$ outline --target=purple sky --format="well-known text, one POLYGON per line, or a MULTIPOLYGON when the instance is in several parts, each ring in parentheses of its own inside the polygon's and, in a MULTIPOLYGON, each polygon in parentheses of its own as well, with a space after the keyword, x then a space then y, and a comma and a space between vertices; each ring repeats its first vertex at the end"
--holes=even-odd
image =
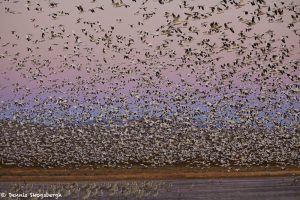
POLYGON ((287 121, 298 121, 299 107, 299 58, 300 10, 298 1, 267 1, 261 3, 254 1, 193 1, 165 0, 163 5, 156 1, 125 1, 121 4, 112 5, 112 1, 30 1, 30 5, 23 1, 0 1, 0 46, 0 85, 1 117, 13 117, 22 119, 28 115, 30 120, 46 122, 56 118, 75 120, 93 120, 97 118, 129 115, 133 117, 135 111, 141 116, 158 116, 164 113, 186 117, 197 116, 197 109, 208 112, 204 116, 217 116, 226 121, 242 119, 253 109, 257 112, 257 117, 271 115, 280 121, 284 113, 288 113, 287 121), (177 21, 172 15, 180 16, 177 21), (79 11, 79 6, 83 7, 83 12, 79 11))

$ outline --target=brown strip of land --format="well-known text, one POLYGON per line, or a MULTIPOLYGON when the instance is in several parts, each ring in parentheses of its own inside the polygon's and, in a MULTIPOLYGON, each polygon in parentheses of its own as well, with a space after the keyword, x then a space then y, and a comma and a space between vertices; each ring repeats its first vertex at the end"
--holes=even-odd
POLYGON ((280 168, 273 167, 269 168, 258 167, 233 169, 229 170, 224 168, 211 168, 207 169, 195 168, 173 167, 149 168, 144 168, 134 167, 130 169, 108 168, 101 168, 93 169, 89 168, 73 169, 65 169, 61 168, 51 169, 27 168, 0 168, 0 182, 13 181, 41 181, 45 182, 52 181, 103 181, 126 180, 161 180, 184 179, 218 178, 225 177, 229 178, 246 177, 278 176, 300 176, 300 167, 288 167, 283 170, 280 168))

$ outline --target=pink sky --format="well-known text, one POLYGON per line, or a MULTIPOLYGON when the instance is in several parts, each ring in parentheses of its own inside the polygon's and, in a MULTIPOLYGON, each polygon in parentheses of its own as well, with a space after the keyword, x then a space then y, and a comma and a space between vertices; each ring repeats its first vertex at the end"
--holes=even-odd
MULTIPOLYGON (((257 100, 258 95, 264 96, 272 102, 272 97, 283 105, 288 102, 298 110, 299 92, 299 70, 295 67, 299 61, 299 19, 291 18, 300 10, 298 1, 272 1, 266 0, 266 4, 251 5, 251 1, 241 1, 241 6, 236 6, 227 2, 228 10, 222 5, 225 1, 188 1, 186 7, 180 0, 175 0, 162 5, 155 1, 122 1, 129 6, 114 7, 111 1, 77 1, 60 1, 55 8, 49 7, 49 1, 32 1, 27 10, 25 1, 0 1, 0 38, 0 99, 2 107, 9 106, 12 101, 24 101, 30 109, 34 98, 44 100, 50 97, 68 99, 75 108, 79 102, 94 106, 94 110, 102 110, 96 102, 101 102, 109 109, 123 103, 126 98, 128 104, 137 108, 148 103, 130 96, 131 93, 154 102, 164 99, 171 108, 177 106, 170 100, 181 94, 185 94, 195 101, 195 107, 183 100, 179 102, 181 107, 187 105, 192 113, 196 106, 202 106, 207 102, 215 103, 225 95, 232 96, 234 102, 239 102, 239 89, 248 91, 249 105, 261 105, 268 104, 257 100), (226 38, 237 45, 234 49, 221 50, 223 43, 222 38, 226 38), (213 21, 221 25, 220 31, 211 35, 207 34, 213 21), (198 56, 186 54, 190 60, 185 63, 181 59, 185 54, 185 50, 190 48, 198 56), (263 55, 261 48, 266 48, 269 42, 273 50, 263 55), (176 24, 171 14, 178 15, 183 22, 176 24), (174 32, 170 37, 163 33, 168 27, 174 32), (189 14, 194 16, 197 11, 200 19, 184 18, 189 14), (240 30, 248 37, 241 42, 240 30), (233 28, 234 33, 224 27, 224 23, 233 28), (256 23, 250 26, 245 23, 251 23, 253 15, 256 23), (83 6, 84 12, 80 12, 75 6, 83 6), (80 43, 75 43, 77 35, 80 39, 80 43), (225 81, 220 78, 230 74, 225 81), (51 38, 51 31, 58 37, 51 38), (278 10, 283 10, 283 15, 278 14, 278 10), (18 91, 14 90, 17 83, 19 87, 18 91), (197 6, 204 5, 204 11, 197 6), (198 29, 198 35, 191 30, 198 29), (213 50, 209 49, 209 45, 215 46, 213 50), (200 43, 209 39, 208 44, 200 43), (244 30, 251 27, 249 33, 244 30), (263 14, 257 15, 258 9, 263 14), (261 74, 265 69, 267 70, 263 76, 261 74), (290 56, 282 58, 282 54, 290 56), (110 35, 108 40, 104 35, 110 35), (287 48, 289 53, 283 53, 287 48), (245 51, 240 55, 239 50, 245 51), (211 6, 215 8, 213 14, 211 6), (218 11, 218 7, 225 11, 218 11), (147 14, 152 17, 146 19, 147 14), (287 27, 292 23, 294 27, 287 27), (273 69, 267 65, 274 65, 273 69), (276 91, 267 91, 276 88, 276 91), (272 37, 269 30, 273 31, 272 37), (128 59, 123 57, 128 54, 128 59), (89 23, 95 23, 92 27, 89 23), (174 57, 168 57, 174 53, 174 57), (246 76, 246 80, 241 79, 246 76)), ((225 98, 221 103, 228 104, 233 102, 225 98)), ((47 108, 37 104, 42 111, 47 108)))

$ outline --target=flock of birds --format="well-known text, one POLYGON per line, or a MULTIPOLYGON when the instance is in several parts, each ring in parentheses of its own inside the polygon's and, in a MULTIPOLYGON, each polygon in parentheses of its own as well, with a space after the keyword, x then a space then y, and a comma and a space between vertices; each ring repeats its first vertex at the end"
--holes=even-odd
POLYGON ((256 0, 222 0, 201 4, 197 1, 175 0, 123 0, 80 2, 60 2, 53 0, 34 1, 2 0, 0 4, 1 13, 0 52, 0 119, 0 153, 3 165, 36 166, 50 167, 61 166, 99 165, 114 167, 138 165, 145 166, 181 165, 188 166, 221 166, 225 167, 263 165, 293 165, 300 166, 299 137, 299 63, 300 5, 298 1, 256 0))
POLYGON ((55 167, 78 168, 83 166, 94 167, 123 168, 130 168, 137 166, 144 168, 152 167, 175 166, 192 168, 197 167, 202 168, 219 167, 226 168, 230 171, 237 170, 243 167, 263 166, 267 168, 276 166, 284 169, 289 166, 300 166, 300 143, 299 130, 295 128, 291 130, 280 128, 270 130, 245 128, 225 129, 205 129, 191 125, 187 123, 181 124, 170 121, 149 120, 147 121, 131 122, 125 126, 115 126, 109 129, 103 124, 84 125, 77 128, 68 127, 64 128, 59 127, 55 128, 46 126, 28 124, 21 125, 14 122, 6 122, 1 125, 0 157, 2 166, 33 167, 51 168, 55 167))

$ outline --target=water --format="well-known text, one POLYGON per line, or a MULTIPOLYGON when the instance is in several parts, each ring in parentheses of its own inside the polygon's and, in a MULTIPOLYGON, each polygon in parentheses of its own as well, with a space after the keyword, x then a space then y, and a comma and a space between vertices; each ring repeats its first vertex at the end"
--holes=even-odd
POLYGON ((45 199, 59 199, 63 200, 68 199, 89 200, 104 199, 152 199, 163 200, 184 199, 191 200, 195 199, 224 200, 236 200, 240 199, 247 200, 264 200, 268 199, 273 200, 300 200, 300 182, 299 177, 274 177, 270 178, 250 178, 228 179, 173 180, 171 181, 121 181, 99 182, 84 182, 70 183, 66 182, 56 183, 46 183, 42 182, 36 183, 0 183, 0 191, 1 199, 16 199, 18 198, 8 197, 9 193, 16 195, 28 195, 18 199, 43 199, 30 197, 30 192, 36 195, 49 194, 53 194, 57 195, 50 198, 42 198, 45 199))

